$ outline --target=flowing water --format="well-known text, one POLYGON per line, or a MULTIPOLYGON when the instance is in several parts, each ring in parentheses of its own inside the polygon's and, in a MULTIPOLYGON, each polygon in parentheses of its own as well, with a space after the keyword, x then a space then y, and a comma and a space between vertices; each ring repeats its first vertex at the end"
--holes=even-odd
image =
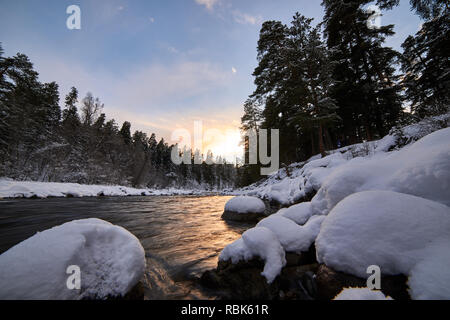
POLYGON ((0 254, 36 233, 72 220, 88 218, 99 218, 124 227, 139 239, 146 252, 147 268, 143 282, 145 289, 145 299, 200 299, 214 298, 216 294, 200 286, 197 280, 203 271, 216 267, 219 253, 228 244, 235 240, 252 225, 240 223, 227 223, 220 218, 225 204, 231 197, 225 196, 155 196, 151 197, 116 197, 94 198, 59 198, 35 200, 0 200, 0 254))

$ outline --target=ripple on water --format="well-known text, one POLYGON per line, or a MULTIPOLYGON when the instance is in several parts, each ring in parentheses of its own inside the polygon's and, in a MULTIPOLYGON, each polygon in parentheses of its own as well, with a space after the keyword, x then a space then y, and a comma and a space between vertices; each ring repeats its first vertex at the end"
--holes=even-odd
POLYGON ((124 227, 135 235, 141 242, 146 252, 147 260, 147 270, 143 281, 146 299, 184 299, 213 298, 214 294, 201 287, 193 280, 204 271, 216 266, 219 253, 226 245, 235 240, 252 225, 241 223, 227 223, 220 218, 225 204, 231 197, 226 196, 151 196, 142 197, 62 198, 31 200, 0 201, 0 253, 40 231, 72 220, 96 217, 124 227))

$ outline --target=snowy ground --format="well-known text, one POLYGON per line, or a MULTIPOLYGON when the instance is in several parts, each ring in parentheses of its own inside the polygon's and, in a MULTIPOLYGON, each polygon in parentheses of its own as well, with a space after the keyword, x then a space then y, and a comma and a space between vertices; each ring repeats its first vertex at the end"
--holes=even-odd
POLYGON ((121 186, 86 185, 74 183, 37 182, 27 181, 16 181, 5 178, 0 178, 0 198, 36 198, 59 197, 93 197, 102 195, 105 196, 145 196, 168 195, 196 195, 207 194, 209 191, 200 190, 168 189, 162 189, 158 190, 152 189, 138 189, 121 186))
POLYGON ((408 283, 410 296, 414 299, 450 299, 450 184, 450 128, 437 130, 450 120, 449 114, 396 130, 379 141, 346 147, 332 152, 326 157, 314 157, 304 163, 295 164, 288 168, 288 175, 285 168, 262 182, 243 189, 241 193, 279 202, 285 206, 292 205, 260 221, 256 227, 244 233, 243 237, 223 250, 220 259, 236 261, 259 257, 266 262, 263 274, 269 282, 273 281, 284 265, 284 252, 298 252, 307 251, 310 245, 315 243, 318 261, 340 271, 362 277, 367 277, 366 270, 371 265, 380 265, 383 275, 404 274, 410 277, 408 283), (306 195, 316 193, 311 201, 293 205, 306 195))
MULTIPOLYGON (((277 202, 284 206, 288 206, 298 202, 304 197, 319 190, 326 179, 337 168, 353 159, 355 159, 350 166, 358 162, 362 162, 369 159, 388 156, 393 151, 400 149, 441 128, 450 125, 450 113, 426 119, 418 123, 398 129, 393 129, 390 134, 380 140, 357 144, 330 151, 330 155, 324 158, 319 155, 317 155, 304 162, 291 164, 288 168, 281 169, 276 173, 270 176, 266 179, 237 191, 239 194, 259 197, 259 198, 277 202)), ((386 166, 380 166, 382 171, 386 166)), ((414 167, 414 162, 412 159, 412 164, 414 167)))

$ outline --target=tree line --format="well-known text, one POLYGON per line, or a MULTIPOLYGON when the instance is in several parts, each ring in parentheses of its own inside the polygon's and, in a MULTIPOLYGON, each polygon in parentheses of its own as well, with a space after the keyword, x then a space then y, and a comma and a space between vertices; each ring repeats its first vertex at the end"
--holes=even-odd
MULTIPOLYGON (((21 180, 49 181, 54 182, 72 182, 88 184, 115 184, 139 187, 150 187, 161 188, 165 187, 218 189, 233 187, 236 180, 237 168, 232 164, 228 164, 219 156, 215 165, 208 165, 204 162, 200 165, 191 165, 187 164, 175 165, 171 160, 172 147, 162 138, 158 141, 155 134, 148 135, 141 131, 131 132, 131 123, 126 121, 120 128, 114 119, 107 120, 104 110, 104 104, 90 93, 81 99, 77 90, 74 86, 64 99, 64 106, 61 110, 58 86, 55 82, 41 83, 38 79, 38 74, 27 56, 20 53, 12 57, 4 57, 2 48, 0 44, 0 176, 21 180)), ((204 158, 197 149, 192 155, 204 158)))
MULTIPOLYGON (((449 112, 450 72, 450 41, 448 0, 410 0, 411 9, 425 21, 419 31, 405 40, 402 45, 403 54, 384 45, 386 38, 394 35, 394 25, 370 27, 367 22, 372 13, 363 8, 372 1, 366 0, 323 0, 324 18, 319 24, 313 26, 313 20, 296 13, 290 25, 286 25, 279 21, 265 21, 262 26, 257 47, 258 64, 253 74, 256 88, 244 105, 244 115, 241 120, 243 131, 276 128, 280 129, 280 160, 285 164, 305 160, 315 154, 325 155, 326 151, 366 140, 378 139, 389 133, 392 127, 414 122, 426 117, 449 112)), ((248 183, 260 179, 258 165, 246 165, 241 178, 248 183)), ((382 11, 389 10, 398 5, 399 0, 378 0, 376 3, 382 11)))

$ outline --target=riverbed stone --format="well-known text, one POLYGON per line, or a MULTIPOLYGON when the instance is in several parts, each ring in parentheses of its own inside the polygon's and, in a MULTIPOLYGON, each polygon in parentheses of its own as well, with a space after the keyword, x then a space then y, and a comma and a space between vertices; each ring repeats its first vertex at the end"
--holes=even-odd
POLYGON ((234 221, 243 222, 256 222, 265 217, 266 216, 262 213, 256 213, 254 212, 242 213, 231 211, 224 211, 221 218, 224 220, 234 221))
POLYGON ((207 271, 203 274, 200 280, 201 284, 208 288, 218 291, 223 299, 232 299, 241 300, 245 299, 286 300, 290 299, 301 300, 311 300, 315 295, 315 285, 311 284, 314 278, 314 274, 318 267, 318 264, 288 266, 284 268, 279 276, 270 284, 268 284, 266 278, 261 275, 265 263, 260 259, 256 258, 248 261, 241 261, 234 264, 229 261, 220 261, 216 269, 207 271))
MULTIPOLYGON (((358 277, 341 272, 336 271, 323 264, 318 267, 316 276, 317 294, 317 299, 322 300, 331 300, 345 288, 352 287, 367 287, 367 279, 363 279, 358 277)), ((407 277, 403 275, 396 275, 392 276, 381 276, 381 291, 386 295, 391 297, 396 300, 406 300, 410 299, 407 289, 407 277)))

